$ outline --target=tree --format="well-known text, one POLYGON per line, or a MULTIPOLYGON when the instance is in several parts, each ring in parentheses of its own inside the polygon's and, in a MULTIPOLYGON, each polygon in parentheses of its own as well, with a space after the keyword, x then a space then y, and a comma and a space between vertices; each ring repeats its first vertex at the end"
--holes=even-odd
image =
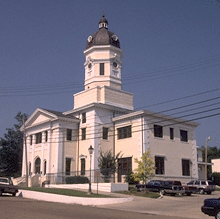
POLYGON ((105 182, 110 182, 110 179, 112 176, 116 171, 117 164, 118 160, 119 157, 121 152, 120 152, 114 157, 112 154, 111 150, 110 150, 106 152, 104 152, 100 151, 100 156, 98 158, 98 166, 100 169, 101 174, 103 175, 104 181, 105 182))
POLYGON ((136 157, 134 161, 138 164, 138 167, 135 169, 133 174, 132 175, 135 181, 142 182, 145 184, 147 179, 152 177, 154 176, 155 164, 153 160, 150 156, 150 152, 149 150, 143 154, 140 160, 139 161, 136 157))
POLYGON ((23 120, 26 121, 28 117, 28 115, 24 113, 18 112, 18 113, 15 118, 18 122, 19 123, 15 124, 13 128, 7 128, 7 133, 4 134, 4 138, 0 138, 0 163, 1 175, 10 176, 16 177, 21 175, 22 162, 23 148, 23 136, 20 130, 20 128, 23 124, 23 120))

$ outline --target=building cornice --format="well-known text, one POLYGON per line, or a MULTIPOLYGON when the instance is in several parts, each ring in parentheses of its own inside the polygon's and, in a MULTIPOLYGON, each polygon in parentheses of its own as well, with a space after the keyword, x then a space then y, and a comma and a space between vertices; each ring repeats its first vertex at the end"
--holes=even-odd
POLYGON ((161 120, 162 118, 162 122, 170 122, 174 123, 172 125, 178 124, 182 124, 191 126, 196 127, 200 125, 200 123, 192 122, 194 121, 184 120, 182 119, 169 116, 163 114, 150 111, 145 110, 142 110, 138 111, 127 114, 113 118, 112 120, 115 122, 122 120, 131 119, 131 118, 145 116, 161 120))

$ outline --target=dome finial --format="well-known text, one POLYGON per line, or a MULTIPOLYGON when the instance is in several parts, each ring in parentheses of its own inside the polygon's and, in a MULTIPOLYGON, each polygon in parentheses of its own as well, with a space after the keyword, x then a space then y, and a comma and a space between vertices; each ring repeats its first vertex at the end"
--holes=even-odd
POLYGON ((106 18, 105 17, 104 12, 102 16, 102 17, 99 22, 99 29, 104 28, 108 29, 108 22, 106 18))

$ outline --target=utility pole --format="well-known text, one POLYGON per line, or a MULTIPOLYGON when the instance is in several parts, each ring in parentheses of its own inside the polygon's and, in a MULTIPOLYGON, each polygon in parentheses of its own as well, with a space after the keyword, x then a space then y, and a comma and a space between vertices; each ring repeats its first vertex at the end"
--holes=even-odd
POLYGON ((211 137, 208 137, 205 142, 205 180, 207 180, 207 151, 208 145, 208 141, 211 140, 211 137))
POLYGON ((26 163, 25 161, 26 165, 26 187, 28 187, 28 167, 27 154, 27 150, 26 135, 26 131, 24 117, 23 115, 23 120, 24 132, 23 136, 24 140, 25 154, 25 159, 26 163))

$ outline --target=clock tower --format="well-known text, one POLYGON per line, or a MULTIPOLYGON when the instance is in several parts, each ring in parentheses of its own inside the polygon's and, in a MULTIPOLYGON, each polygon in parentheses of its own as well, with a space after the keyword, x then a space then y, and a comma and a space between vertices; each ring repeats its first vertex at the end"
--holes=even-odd
POLYGON ((133 94, 123 91, 122 90, 122 82, 121 78, 122 64, 123 51, 120 47, 120 42, 118 36, 114 33, 108 30, 108 22, 104 15, 99 22, 99 30, 95 33, 91 35, 87 38, 86 46, 86 50, 84 52, 85 57, 85 61, 84 65, 85 71, 84 91, 81 92, 74 95, 74 109, 78 108, 90 103, 102 103, 116 106, 128 109, 133 111, 133 94))
POLYGON ((122 64, 121 60, 123 56, 123 52, 120 48, 120 44, 119 39, 116 34, 113 33, 108 30, 108 22, 104 15, 99 22, 99 30, 94 34, 89 36, 87 40, 86 49, 84 52, 85 58, 86 60, 84 65, 85 67, 85 89, 89 89, 98 86, 107 86, 112 87, 117 89, 121 89, 121 74, 122 64))

